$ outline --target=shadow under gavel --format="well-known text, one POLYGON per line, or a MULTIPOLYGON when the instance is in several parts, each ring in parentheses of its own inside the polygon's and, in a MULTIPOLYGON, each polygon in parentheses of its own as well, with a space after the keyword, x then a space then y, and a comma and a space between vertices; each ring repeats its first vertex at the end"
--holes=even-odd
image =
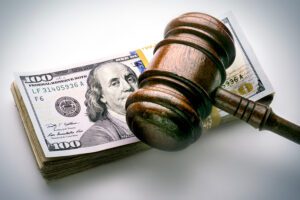
POLYGON ((143 73, 139 78, 139 89, 128 97, 126 104, 126 115, 127 123, 132 132, 142 141, 153 147, 164 150, 179 150, 184 148, 198 139, 202 131, 202 122, 210 113, 213 105, 247 122, 256 128, 269 130, 300 144, 300 127, 278 116, 272 112, 271 108, 265 105, 251 101, 228 91, 220 87, 224 82, 226 78, 226 70, 233 62, 235 58, 235 50, 233 38, 230 32, 224 24, 212 16, 200 13, 186 13, 171 21, 167 26, 165 30, 165 38, 155 46, 154 56, 149 65, 148 70, 143 73))

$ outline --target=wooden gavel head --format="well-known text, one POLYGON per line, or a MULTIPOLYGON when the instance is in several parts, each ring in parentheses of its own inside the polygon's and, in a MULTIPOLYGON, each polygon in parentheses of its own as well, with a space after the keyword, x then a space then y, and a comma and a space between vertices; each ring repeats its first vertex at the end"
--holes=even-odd
POLYGON ((180 16, 169 23, 165 30, 164 39, 156 45, 153 58, 149 65, 148 70, 143 73, 139 78, 139 88, 136 92, 129 96, 126 105, 126 115, 127 123, 132 132, 142 141, 153 147, 165 150, 179 150, 189 145, 199 138, 202 130, 202 121, 210 114, 212 106, 210 98, 210 94, 226 80, 226 69, 233 63, 235 56, 235 51, 233 38, 230 32, 224 24, 212 16, 200 13, 188 13, 180 16))

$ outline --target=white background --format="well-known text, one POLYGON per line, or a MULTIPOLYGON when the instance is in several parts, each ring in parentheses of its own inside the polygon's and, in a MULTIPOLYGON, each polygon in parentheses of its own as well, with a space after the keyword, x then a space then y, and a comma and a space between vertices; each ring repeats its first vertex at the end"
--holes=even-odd
POLYGON ((0 114, 1 137, 0 144, 0 199, 131 199, 250 199, 300 199, 300 146, 270 132, 259 132, 243 122, 235 122, 218 128, 202 135, 199 141, 183 151, 170 153, 153 149, 112 163, 107 164, 52 182, 45 181, 39 172, 9 88, 13 79, 13 72, 49 69, 100 58, 145 46, 160 41, 165 26, 171 19, 185 12, 196 11, 205 12, 217 16, 232 10, 265 72, 273 85, 276 93, 272 106, 275 113, 300 124, 299 100, 300 72, 299 65, 300 47, 299 34, 300 4, 296 1, 186 1, 111 1, 0 1, 0 85, 1 89, 0 114))

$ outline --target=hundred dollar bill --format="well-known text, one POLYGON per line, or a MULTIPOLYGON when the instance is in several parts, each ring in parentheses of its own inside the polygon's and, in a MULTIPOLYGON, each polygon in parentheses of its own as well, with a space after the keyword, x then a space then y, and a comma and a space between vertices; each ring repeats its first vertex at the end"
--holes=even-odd
POLYGON ((113 148, 127 144, 139 141, 129 130, 126 124, 125 117, 125 105, 126 99, 130 93, 137 89, 137 78, 145 68, 136 52, 133 51, 108 58, 102 59, 79 65, 71 68, 31 73, 20 73, 16 74, 16 84, 21 95, 40 145, 46 157, 55 157, 75 155, 100 151, 113 148))
MULTIPOLYGON (((263 103, 269 103, 272 101, 274 92, 273 88, 270 82, 263 71, 251 47, 247 41, 233 14, 230 12, 224 15, 220 18, 222 21, 231 32, 233 36, 236 50, 236 57, 232 65, 226 70, 227 78, 225 82, 222 86, 223 88, 255 101, 259 100, 263 103)), ((208 129, 217 126, 221 123, 227 122, 236 119, 224 111, 223 111, 214 107, 211 114, 204 122, 204 128, 208 129)))
MULTIPOLYGON (((136 146, 128 146, 140 142, 130 131, 126 124, 125 115, 125 103, 128 96, 137 89, 137 78, 147 67, 153 55, 154 44, 149 46, 136 50, 94 61, 63 68, 37 72, 25 73, 16 73, 12 91, 28 136, 40 168, 44 167, 43 162, 49 161, 54 166, 46 166, 45 171, 52 175, 61 176, 64 172, 59 175, 56 171, 60 169, 62 163, 61 158, 69 157, 69 165, 74 167, 74 163, 78 162, 77 166, 88 158, 81 156, 87 154, 92 156, 89 162, 96 163, 93 159, 102 160, 90 153, 102 152, 113 149, 114 155, 110 151, 105 156, 118 157, 121 152, 116 150, 126 147, 126 152, 135 151, 136 146), (53 161, 58 158, 60 159, 55 167, 53 161), (79 156, 76 162, 75 156, 79 156)), ((236 58, 233 64, 227 71, 227 79, 221 87, 256 101, 273 94, 273 89, 233 16, 229 13, 221 19, 231 31, 235 40, 236 58)), ((214 107, 211 114, 204 122, 204 128, 209 129, 234 118, 228 114, 214 107)), ((74 168, 72 173, 87 168, 83 163, 80 169, 74 168)))

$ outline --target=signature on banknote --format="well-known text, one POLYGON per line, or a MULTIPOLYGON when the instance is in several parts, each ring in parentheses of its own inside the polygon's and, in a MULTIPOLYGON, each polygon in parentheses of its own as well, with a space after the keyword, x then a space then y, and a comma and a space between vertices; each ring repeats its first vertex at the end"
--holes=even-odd
POLYGON ((78 128, 79 122, 66 122, 64 123, 52 123, 46 124, 46 128, 50 131, 48 135, 48 137, 53 137, 64 136, 71 135, 73 136, 77 134, 81 134, 83 131, 82 129, 78 128))

